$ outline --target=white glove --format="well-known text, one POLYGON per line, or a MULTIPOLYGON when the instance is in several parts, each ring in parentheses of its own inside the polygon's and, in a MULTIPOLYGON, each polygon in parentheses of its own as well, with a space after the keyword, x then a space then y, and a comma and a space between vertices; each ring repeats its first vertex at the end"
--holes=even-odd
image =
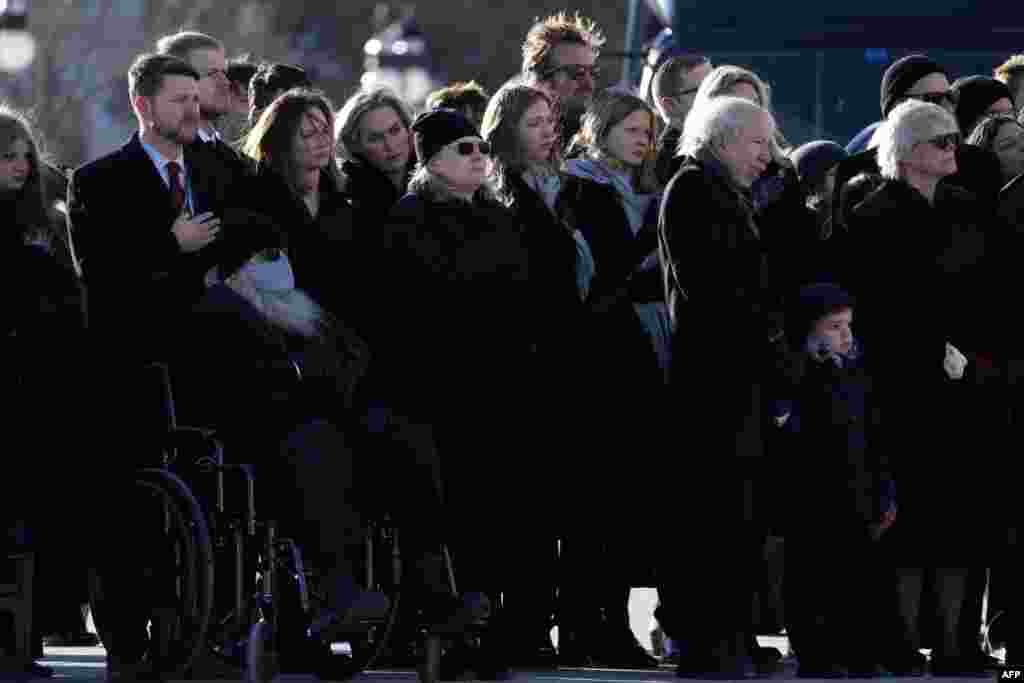
POLYGON ((968 362, 967 358, 956 348, 947 342, 946 345, 946 352, 943 364, 943 367, 950 379, 957 380, 962 379, 968 362))

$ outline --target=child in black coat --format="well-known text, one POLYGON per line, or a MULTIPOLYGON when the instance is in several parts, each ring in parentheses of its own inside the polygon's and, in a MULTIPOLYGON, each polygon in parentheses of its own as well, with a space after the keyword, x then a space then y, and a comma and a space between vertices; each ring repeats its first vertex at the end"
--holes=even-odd
POLYGON ((860 353, 852 333, 853 301, 848 294, 834 284, 815 284, 800 288, 790 319, 794 324, 792 340, 802 339, 807 356, 805 373, 793 400, 776 404, 774 416, 785 446, 781 450, 784 499, 783 531, 786 536, 785 594, 787 630, 799 660, 799 677, 836 677, 844 674, 873 676, 881 653, 869 639, 871 633, 877 633, 880 609, 876 542, 896 518, 895 489, 883 452, 872 444, 870 382, 861 365, 860 353))

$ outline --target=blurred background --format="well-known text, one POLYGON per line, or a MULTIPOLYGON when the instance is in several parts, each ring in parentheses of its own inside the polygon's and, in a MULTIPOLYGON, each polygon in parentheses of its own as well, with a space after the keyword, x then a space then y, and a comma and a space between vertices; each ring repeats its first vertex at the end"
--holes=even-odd
POLYGON ((0 0, 0 98, 20 108, 31 110, 51 156, 72 167, 106 152, 123 142, 136 126, 128 103, 126 70, 137 53, 152 50, 157 37, 183 29, 197 29, 223 40, 229 57, 242 56, 301 64, 338 107, 361 83, 386 82, 418 105, 431 89, 452 81, 475 79, 491 92, 519 71, 522 41, 533 20, 562 10, 577 11, 596 20, 608 38, 600 60, 606 86, 624 82, 642 90, 645 61, 649 71, 671 53, 692 50, 708 54, 716 64, 733 63, 756 70, 770 85, 781 128, 793 143, 828 137, 843 143, 878 117, 878 84, 887 64, 906 53, 925 50, 949 68, 952 76, 988 72, 1024 44, 1024 20, 989 0, 967 2, 859 0, 854 18, 836 3, 824 9, 799 3, 703 2, 693 0, 437 0, 386 3, 371 0, 0 0))

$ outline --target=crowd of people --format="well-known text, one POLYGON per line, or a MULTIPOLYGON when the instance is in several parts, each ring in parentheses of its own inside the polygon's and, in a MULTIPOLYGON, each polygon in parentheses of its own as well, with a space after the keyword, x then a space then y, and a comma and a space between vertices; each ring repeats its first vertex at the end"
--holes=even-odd
MULTIPOLYGON (((323 597, 311 629, 326 643, 332 630, 387 610, 387 597, 361 589, 358 579, 367 520, 385 509, 403 531, 407 592, 428 624, 458 623, 466 604, 451 597, 442 545, 450 549, 460 589, 488 594, 494 606, 478 674, 493 678, 516 666, 656 667, 629 627, 630 586, 657 585, 659 627, 672 642, 681 678, 747 678, 774 672, 782 653, 762 646, 766 539, 785 538, 784 611, 772 628, 786 631, 803 677, 986 674, 996 663, 979 645, 983 604, 1007 613, 1007 662, 1018 654, 1017 515, 1012 487, 1022 368, 1011 319, 1024 185, 1023 56, 1012 57, 993 73, 956 79, 927 55, 909 55, 890 64, 880 84, 880 120, 845 146, 827 139, 792 144, 776 124, 770 87, 749 69, 690 54, 671 56, 656 70, 648 100, 622 84, 604 88, 597 63, 604 37, 585 16, 560 14, 535 22, 524 40, 522 70, 491 95, 477 82, 458 83, 432 94, 421 113, 386 88, 361 88, 336 109, 300 65, 227 59, 229 45, 192 30, 166 36, 130 66, 127 83, 139 130, 119 149, 70 171, 40 156, 38 134, 23 113, 0 110, 0 205, 7 216, 7 289, 16 299, 4 330, 25 474, 4 498, 11 543, 32 545, 41 557, 37 654, 45 633, 85 630, 58 612, 80 601, 85 564, 108 579, 108 678, 132 681, 161 673, 145 625, 163 595, 153 584, 166 550, 153 545, 143 502, 124 495, 124 477, 158 453, 143 366, 157 360, 170 368, 180 423, 215 427, 234 461, 255 462, 263 499, 292 528, 323 577, 323 597), (101 540, 67 538, 86 508, 101 540), (636 522, 641 507, 655 524, 636 522)), ((392 658, 400 663, 415 635, 398 632, 392 658)))

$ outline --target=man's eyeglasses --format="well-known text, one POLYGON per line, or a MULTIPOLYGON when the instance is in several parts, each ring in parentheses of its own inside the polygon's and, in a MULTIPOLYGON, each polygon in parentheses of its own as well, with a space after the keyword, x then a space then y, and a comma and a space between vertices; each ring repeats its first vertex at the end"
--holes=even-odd
POLYGON ((955 148, 960 142, 960 133, 949 133, 930 138, 926 141, 940 150, 946 151, 950 148, 955 148))
POLYGON ((908 98, 942 106, 947 103, 955 107, 959 99, 956 91, 950 90, 941 92, 932 92, 916 94, 907 94, 908 98))
POLYGON ((549 78, 562 71, 570 79, 576 81, 582 80, 585 76, 589 76, 592 80, 597 81, 601 75, 601 69, 597 66, 571 65, 564 65, 549 69, 545 74, 545 78, 549 78))
POLYGON ((455 149, 461 156, 469 156, 473 154, 476 149, 479 149, 480 153, 485 156, 489 155, 491 151, 491 147, 490 143, 483 141, 476 142, 470 141, 464 141, 456 144, 455 149))

